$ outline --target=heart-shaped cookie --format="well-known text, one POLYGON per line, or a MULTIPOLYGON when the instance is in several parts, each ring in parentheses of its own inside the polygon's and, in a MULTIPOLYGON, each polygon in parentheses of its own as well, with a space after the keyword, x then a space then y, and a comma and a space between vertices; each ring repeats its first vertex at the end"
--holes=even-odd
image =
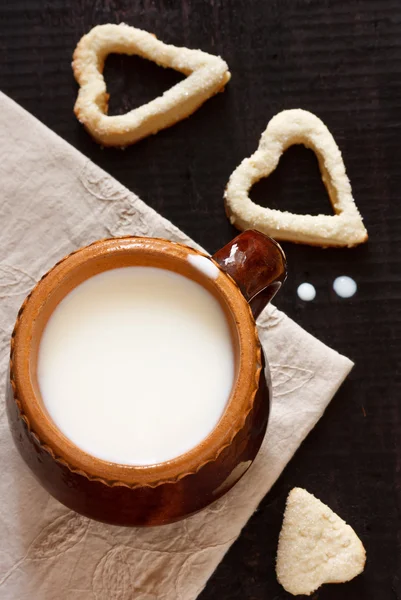
POLYGON ((223 88, 230 78, 227 64, 219 57, 201 51, 167 45, 148 32, 121 23, 120 25, 108 24, 96 26, 86 35, 82 37, 75 50, 72 64, 74 75, 80 87, 74 110, 77 117, 96 140, 103 145, 126 146, 172 125, 191 114, 208 99, 223 88), (161 96, 123 115, 115 116, 107 116, 108 98, 103 72, 105 58, 111 53, 137 55, 152 61, 163 67, 172 68, 188 76, 161 96))
POLYGON ((366 558, 364 547, 353 529, 329 508, 307 491, 300 488, 294 488, 288 496, 282 529, 280 533, 277 555, 276 571, 278 580, 289 593, 296 595, 306 594, 310 595, 324 583, 340 583, 348 581, 360 574, 364 569, 366 558))
POLYGON ((347 176, 341 153, 331 133, 321 120, 312 113, 299 109, 282 111, 272 118, 261 137, 258 149, 252 156, 243 160, 230 177, 225 193, 226 212, 232 224, 241 230, 254 228, 278 240, 324 246, 354 246, 366 241, 368 237, 367 232, 353 198, 350 182, 347 176), (249 191, 255 182, 270 175, 276 167, 283 152, 293 144, 302 144, 314 151, 318 159, 321 174, 333 207, 335 215, 301 215, 262 207, 254 203, 249 197, 249 191))

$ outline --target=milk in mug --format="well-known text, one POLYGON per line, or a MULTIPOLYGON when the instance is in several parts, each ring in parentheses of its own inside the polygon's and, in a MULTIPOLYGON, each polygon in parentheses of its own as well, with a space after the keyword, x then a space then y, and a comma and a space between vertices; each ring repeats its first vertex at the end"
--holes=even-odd
POLYGON ((38 352, 38 380, 43 402, 52 420, 64 435, 85 452, 104 460, 127 465, 147 465, 168 461, 193 448, 213 430, 223 413, 232 390, 235 374, 233 345, 229 325, 219 301, 201 285, 175 272, 154 267, 134 266, 113 269, 98 274, 81 283, 63 299, 53 312, 44 330, 38 352))

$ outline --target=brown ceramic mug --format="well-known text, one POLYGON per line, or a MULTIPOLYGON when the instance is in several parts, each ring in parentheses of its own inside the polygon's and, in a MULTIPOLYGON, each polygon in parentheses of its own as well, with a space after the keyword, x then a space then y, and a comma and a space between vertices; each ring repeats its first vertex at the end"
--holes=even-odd
POLYGON ((228 491, 241 477, 253 461, 264 438, 268 417, 271 391, 264 375, 265 363, 255 324, 255 318, 284 282, 286 275, 285 256, 277 243, 257 231, 246 231, 210 258, 220 269, 216 280, 208 277, 188 260, 189 254, 204 255, 186 246, 161 239, 134 237, 108 239, 96 242, 71 254, 59 262, 43 277, 24 302, 19 312, 11 340, 10 374, 7 395, 8 419, 15 443, 22 457, 46 490, 66 506, 86 516, 113 524, 137 526, 166 524, 185 517, 207 506, 228 491), (225 410, 216 427, 200 444, 173 460, 148 466, 133 466, 107 462, 84 452, 63 435, 48 415, 41 398, 36 371, 39 343, 47 321, 57 305, 72 289, 93 275, 113 268, 137 265, 159 267, 177 272, 199 283, 217 298, 225 313, 232 333, 236 367, 235 381, 225 410))

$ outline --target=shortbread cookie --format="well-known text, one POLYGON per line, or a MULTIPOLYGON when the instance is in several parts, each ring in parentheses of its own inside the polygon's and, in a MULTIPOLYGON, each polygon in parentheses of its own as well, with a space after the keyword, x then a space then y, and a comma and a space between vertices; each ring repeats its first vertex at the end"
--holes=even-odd
POLYGON ((288 496, 284 519, 279 539, 276 568, 277 579, 288 592, 294 595, 310 595, 324 583, 340 583, 348 581, 360 574, 364 569, 366 558, 365 550, 354 530, 329 508, 306 490, 299 488, 294 488, 288 496))
POLYGON ((330 132, 321 120, 312 113, 299 109, 282 111, 272 118, 261 137, 258 149, 252 156, 243 160, 230 177, 225 193, 226 212, 232 224, 240 230, 251 228, 256 229, 276 239, 326 247, 331 246, 354 246, 367 241, 368 235, 354 201, 350 183, 346 173, 341 153, 330 132), (258 206, 249 197, 249 191, 255 182, 270 175, 277 166, 281 156, 286 149, 295 144, 302 144, 314 151, 317 156, 323 181, 327 189, 335 215, 301 215, 258 206))
POLYGON ((82 37, 75 50, 72 65, 75 77, 80 87, 74 110, 76 115, 96 141, 106 146, 126 146, 172 125, 190 115, 212 96, 223 89, 230 78, 227 64, 219 57, 197 50, 177 47, 163 43, 150 33, 122 23, 118 25, 110 24, 96 26, 87 34, 82 37), (137 55, 152 61, 163 67, 174 69, 188 76, 161 96, 123 115, 107 116, 109 95, 107 94, 103 71, 105 60, 110 53, 137 55))

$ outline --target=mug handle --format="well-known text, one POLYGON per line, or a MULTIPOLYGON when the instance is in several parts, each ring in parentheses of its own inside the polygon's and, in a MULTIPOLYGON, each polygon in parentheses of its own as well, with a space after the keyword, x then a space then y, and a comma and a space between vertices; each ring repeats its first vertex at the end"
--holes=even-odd
POLYGON ((221 267, 224 271, 232 277, 239 287, 242 293, 250 305, 255 320, 267 304, 273 298, 284 282, 287 276, 287 266, 285 254, 279 244, 269 237, 255 230, 246 230, 217 252, 212 257, 221 267))

